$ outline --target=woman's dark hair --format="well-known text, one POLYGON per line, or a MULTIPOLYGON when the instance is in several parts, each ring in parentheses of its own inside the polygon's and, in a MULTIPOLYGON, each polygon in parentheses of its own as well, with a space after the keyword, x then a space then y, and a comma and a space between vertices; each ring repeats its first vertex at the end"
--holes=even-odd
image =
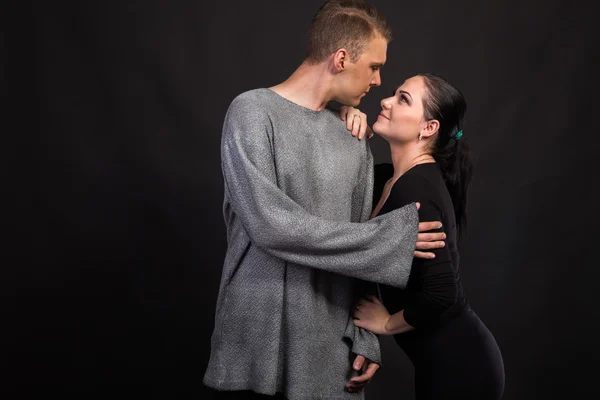
POLYGON ((427 89, 427 94, 423 97, 424 115, 426 120, 439 120, 439 129, 437 137, 431 148, 432 155, 440 167, 454 206, 457 228, 459 236, 465 232, 467 221, 466 209, 467 205, 467 191, 471 180, 473 163, 468 144, 462 135, 463 123, 467 107, 466 102, 461 92, 442 77, 432 74, 418 74, 423 78, 427 89))

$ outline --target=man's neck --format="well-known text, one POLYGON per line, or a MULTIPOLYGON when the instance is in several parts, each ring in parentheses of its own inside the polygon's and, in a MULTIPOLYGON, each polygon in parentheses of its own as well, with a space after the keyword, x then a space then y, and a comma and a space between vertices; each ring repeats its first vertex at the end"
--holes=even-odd
POLYGON ((331 89, 332 75, 328 68, 328 63, 310 64, 304 61, 292 75, 285 81, 270 88, 272 90, 283 97, 303 107, 316 111, 324 109, 329 101, 333 100, 331 89))

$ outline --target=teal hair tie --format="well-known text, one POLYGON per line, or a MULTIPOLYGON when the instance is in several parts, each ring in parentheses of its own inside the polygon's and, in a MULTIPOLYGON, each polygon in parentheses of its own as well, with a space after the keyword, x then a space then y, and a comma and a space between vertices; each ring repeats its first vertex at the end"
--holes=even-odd
POLYGON ((455 136, 454 139, 456 140, 460 139, 461 136, 462 138, 463 134, 461 129, 455 136))

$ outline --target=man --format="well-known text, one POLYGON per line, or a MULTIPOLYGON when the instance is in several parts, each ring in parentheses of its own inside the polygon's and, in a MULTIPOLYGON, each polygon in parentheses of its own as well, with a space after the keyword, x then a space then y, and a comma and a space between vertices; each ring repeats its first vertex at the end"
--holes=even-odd
MULTIPOLYGON (((387 46, 391 33, 386 21, 371 4, 360 1, 328 1, 317 11, 310 28, 306 60, 286 81, 269 89, 256 89, 239 95, 230 106, 225 119, 222 141, 222 167, 225 187, 224 212, 227 228, 228 245, 218 297, 210 360, 204 379, 205 384, 219 391, 220 398, 263 398, 259 394, 291 399, 361 399, 363 386, 370 380, 380 363, 379 344, 376 335, 353 326, 350 310, 358 294, 358 282, 369 281, 404 287, 408 278, 413 255, 428 257, 432 254, 414 252, 418 232, 439 228, 440 222, 418 224, 417 206, 411 205, 367 222, 372 207, 373 158, 366 142, 353 140, 337 113, 325 107, 333 99, 343 104, 356 106, 371 87, 381 85, 379 71, 385 62, 387 46)), ((443 240, 443 233, 418 237, 417 250, 443 246, 443 242, 419 242, 426 240, 443 240)))

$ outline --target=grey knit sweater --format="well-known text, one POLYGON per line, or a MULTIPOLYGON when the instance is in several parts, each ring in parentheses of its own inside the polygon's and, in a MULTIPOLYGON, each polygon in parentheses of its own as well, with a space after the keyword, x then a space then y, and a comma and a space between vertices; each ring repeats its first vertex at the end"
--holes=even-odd
POLYGON ((366 141, 358 141, 350 135, 338 114, 330 110, 314 111, 300 106, 267 89, 257 89, 240 94, 231 104, 226 115, 222 137, 222 168, 225 188, 224 209, 228 244, 217 301, 215 325, 211 341, 211 354, 204 380, 205 385, 221 390, 250 390, 266 394, 284 393, 290 399, 361 399, 364 395, 345 392, 345 384, 352 376, 351 363, 357 353, 377 362, 381 361, 377 336, 352 325, 351 312, 360 279, 404 288, 409 275, 418 228, 418 215, 414 204, 366 222, 371 212, 373 177, 373 159, 366 141))

